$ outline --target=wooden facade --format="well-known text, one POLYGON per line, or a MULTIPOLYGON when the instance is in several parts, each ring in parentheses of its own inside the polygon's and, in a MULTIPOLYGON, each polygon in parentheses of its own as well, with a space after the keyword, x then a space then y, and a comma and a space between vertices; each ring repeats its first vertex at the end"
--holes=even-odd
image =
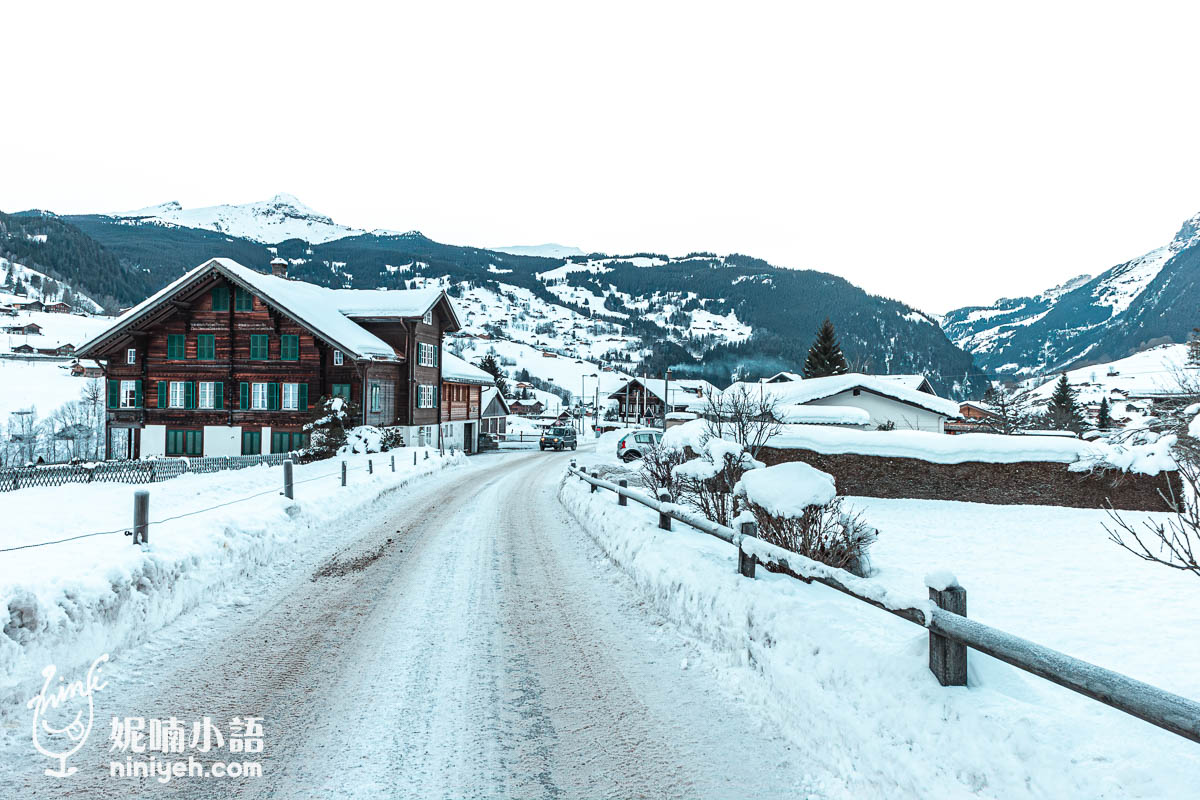
POLYGON ((436 425, 441 421, 437 402, 418 409, 415 382, 424 382, 435 391, 440 381, 439 367, 417 367, 417 342, 427 342, 440 348, 443 331, 458 326, 451 306, 443 294, 424 322, 420 314, 414 317, 379 317, 350 320, 375 335, 395 351, 389 359, 359 357, 338 348, 309 320, 302 319, 265 299, 233 274, 210 261, 209 269, 197 268, 175 293, 160 298, 131 321, 117 326, 81 348, 80 355, 103 362, 107 386, 110 457, 140 457, 146 455, 227 455, 252 452, 279 452, 308 446, 303 426, 318 415, 324 397, 345 396, 360 409, 358 423, 386 426, 436 425), (149 429, 166 431, 162 446, 144 440, 149 429), (221 439, 220 443, 205 441, 207 436, 221 439))

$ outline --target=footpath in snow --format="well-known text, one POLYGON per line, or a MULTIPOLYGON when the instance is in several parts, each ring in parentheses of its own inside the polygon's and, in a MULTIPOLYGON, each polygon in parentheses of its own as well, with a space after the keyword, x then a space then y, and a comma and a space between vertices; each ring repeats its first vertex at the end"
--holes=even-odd
POLYGON ((64 672, 103 652, 113 652, 140 640, 218 592, 238 594, 238 581, 367 504, 415 479, 467 461, 462 454, 439 456, 435 449, 405 448, 381 454, 347 456, 348 486, 341 487, 341 457, 294 467, 294 501, 282 496, 282 466, 264 466, 206 474, 186 474, 170 481, 146 485, 82 484, 24 489, 0 495, 3 523, 0 529, 0 550, 99 532, 105 533, 76 540, 0 553, 0 700, 18 695, 51 662, 64 672), (132 527, 133 492, 144 489, 150 492, 149 544, 134 546, 124 532, 132 527), (373 460, 374 474, 367 473, 368 459, 373 460), (392 454, 396 460, 396 473, 389 468, 392 454))
MULTIPOLYGON (((677 523, 671 533, 657 528, 657 513, 635 503, 620 508, 612 492, 589 493, 586 483, 567 477, 560 488, 560 501, 657 611, 726 657, 725 678, 783 728, 802 750, 829 760, 859 796, 916 797, 1185 797, 1194 794, 1200 758, 1195 744, 973 651, 966 688, 942 688, 928 669, 928 634, 920 628, 828 588, 760 570, 755 581, 736 575, 736 552, 730 545, 677 523)), ((942 568, 955 572, 968 590, 970 614, 973 618, 1192 697, 1199 696, 1196 643, 1188 641, 1200 595, 1194 578, 1164 574, 1105 541, 1100 511, 848 498, 881 533, 871 558, 884 588, 906 594, 925 593, 921 576, 942 568)))

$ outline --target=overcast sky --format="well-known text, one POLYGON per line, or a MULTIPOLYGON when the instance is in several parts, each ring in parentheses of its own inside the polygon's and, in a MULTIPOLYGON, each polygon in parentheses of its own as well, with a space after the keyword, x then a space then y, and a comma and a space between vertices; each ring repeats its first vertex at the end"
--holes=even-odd
POLYGON ((694 3, 279 4, 159 3, 145 4, 5 4, 0 60, 6 78, 0 211, 40 207, 63 213, 125 210, 176 199, 186 207, 258 200, 286 191, 345 225, 421 230, 439 241, 486 246, 559 242, 592 251, 743 252, 782 266, 825 270, 932 312, 1040 290, 1082 272, 1094 273, 1167 242, 1183 220, 1200 211, 1200 71, 1195 38, 1200 22, 1197 4, 835 3, 810 4, 694 3))

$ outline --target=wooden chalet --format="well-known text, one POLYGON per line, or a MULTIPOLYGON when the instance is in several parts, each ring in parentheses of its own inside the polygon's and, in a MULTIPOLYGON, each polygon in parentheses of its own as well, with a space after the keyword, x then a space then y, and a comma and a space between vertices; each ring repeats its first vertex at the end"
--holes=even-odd
POLYGON ((495 387, 483 391, 481 401, 482 406, 481 419, 481 432, 501 436, 507 433, 507 416, 513 413, 506 399, 495 387))
POLYGON ((670 380, 647 378, 632 378, 619 389, 611 393, 607 399, 617 402, 619 418, 630 421, 662 420, 664 413, 693 411, 702 412, 708 398, 720 392, 710 382, 700 379, 688 379, 670 380), (669 409, 664 399, 669 393, 670 397, 669 409))
POLYGON ((4 332, 9 334, 22 335, 41 335, 42 331, 42 327, 36 323, 30 322, 24 324, 5 327, 4 332))
POLYGON ((468 453, 478 452, 478 435, 481 431, 482 393, 486 388, 493 387, 495 382, 493 376, 447 351, 442 353, 442 390, 441 394, 442 438, 443 446, 461 449, 468 453))
POLYGON ((121 316, 109 329, 77 349, 76 356, 102 362, 107 382, 106 440, 108 458, 135 458, 158 455, 228 455, 284 452, 308 445, 303 426, 321 410, 321 397, 345 397, 358 407, 356 423, 402 427, 405 441, 437 443, 442 421, 440 351, 444 334, 459 329, 457 311, 441 289, 401 291, 331 289, 286 278, 287 261, 273 259, 268 275, 223 258, 214 258, 195 268, 121 316))

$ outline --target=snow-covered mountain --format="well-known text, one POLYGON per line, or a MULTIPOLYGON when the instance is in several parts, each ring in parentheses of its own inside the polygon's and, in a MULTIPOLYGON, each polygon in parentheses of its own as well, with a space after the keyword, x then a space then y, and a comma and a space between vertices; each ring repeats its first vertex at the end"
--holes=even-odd
POLYGON ((1128 262, 1116 265, 1094 278, 1085 274, 1033 297, 1003 298, 990 305, 960 308, 945 314, 940 323, 953 342, 974 355, 981 366, 999 374, 1024 378, 1058 371, 1071 365, 1122 357, 1145 347, 1165 341, 1183 341, 1199 319, 1185 310, 1189 302, 1195 310, 1195 295, 1200 294, 1200 213, 1185 222, 1172 241, 1128 262))
POLYGON ((563 258, 574 256, 584 255, 584 251, 574 246, 567 246, 554 243, 547 243, 538 245, 519 245, 489 248, 494 251, 515 255, 522 255, 555 258, 563 258))
POLYGON ((188 209, 173 201, 137 210, 109 215, 129 224, 158 224, 210 230, 263 243, 275 243, 294 238, 317 244, 349 236, 360 235, 366 231, 337 224, 329 217, 318 213, 292 195, 281 193, 268 200, 237 205, 225 205, 188 209))

